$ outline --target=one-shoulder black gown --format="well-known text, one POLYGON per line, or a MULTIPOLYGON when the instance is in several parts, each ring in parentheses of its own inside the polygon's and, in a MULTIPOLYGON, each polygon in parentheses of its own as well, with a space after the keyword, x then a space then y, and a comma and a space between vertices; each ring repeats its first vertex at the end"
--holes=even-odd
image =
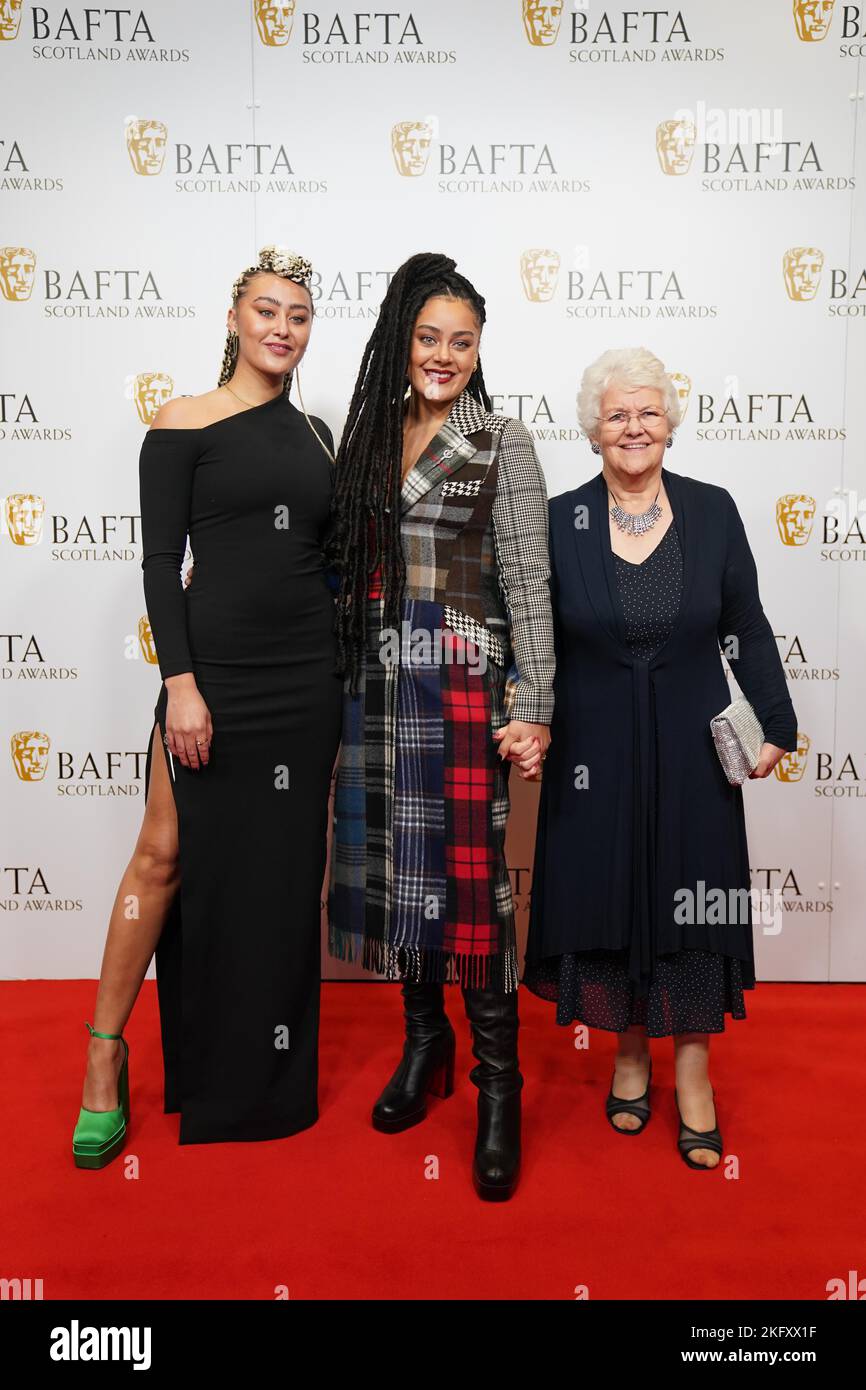
MULTIPOLYGON (((317 1121, 321 890, 325 865, 329 783, 340 737, 341 682, 335 667, 332 598, 320 549, 330 506, 332 466, 304 415, 283 395, 199 429, 150 429, 142 444, 139 464, 145 598, 162 679, 191 670, 213 719, 210 765, 190 771, 162 745, 168 691, 161 687, 147 760, 146 792, 154 749, 163 746, 178 816, 180 888, 156 950, 156 965, 165 1074, 165 1112, 181 1112, 179 1143, 269 1139, 289 1135, 317 1121), (188 534, 195 563, 192 584, 184 591, 180 574, 188 534)), ((310 417, 333 453, 332 435, 320 419, 310 417)))

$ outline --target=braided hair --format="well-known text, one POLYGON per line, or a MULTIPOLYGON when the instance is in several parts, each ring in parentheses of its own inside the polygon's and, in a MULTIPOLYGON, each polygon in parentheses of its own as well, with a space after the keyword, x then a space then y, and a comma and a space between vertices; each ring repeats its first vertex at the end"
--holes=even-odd
MULTIPOLYGON (((232 306, 236 309, 239 301, 246 293, 253 278, 262 273, 273 273, 304 286, 310 298, 311 317, 315 315, 311 286, 313 267, 308 259, 282 246, 270 244, 260 249, 258 262, 242 271, 235 279, 232 289, 232 306)), ((239 352, 239 336, 234 330, 228 329, 220 373, 217 385, 221 387, 231 381, 236 370, 239 352)), ((298 374, 298 394, 302 410, 310 428, 331 462, 335 462, 333 456, 306 411, 298 374)), ((290 371, 283 375, 283 394, 287 399, 290 395, 294 372, 290 371)))
MULTIPOLYGON (((365 642, 366 602, 371 572, 380 568, 384 624, 397 628, 405 580, 405 567, 400 534, 404 402, 413 327, 425 302, 433 296, 467 301, 483 328, 486 317, 485 301, 470 282, 456 271, 454 260, 441 254, 421 253, 410 257, 396 272, 385 295, 375 327, 365 347, 336 461, 331 521, 326 547, 327 561, 338 570, 340 585, 336 603, 335 628, 340 672, 349 674, 351 692, 356 693, 365 642)), ((466 388, 486 410, 492 409, 479 360, 466 388)))
MULTIPOLYGON (((232 306, 236 309, 239 300, 244 296, 252 279, 261 273, 274 273, 303 285, 311 296, 311 313, 315 313, 310 288, 312 269, 309 260, 280 246, 270 244, 260 249, 258 262, 242 271, 235 279, 232 289, 232 306)), ((218 383, 219 387, 231 380, 236 369, 239 349, 238 333, 228 329, 218 383)), ((292 383, 293 372, 284 373, 283 391, 289 397, 292 383)))

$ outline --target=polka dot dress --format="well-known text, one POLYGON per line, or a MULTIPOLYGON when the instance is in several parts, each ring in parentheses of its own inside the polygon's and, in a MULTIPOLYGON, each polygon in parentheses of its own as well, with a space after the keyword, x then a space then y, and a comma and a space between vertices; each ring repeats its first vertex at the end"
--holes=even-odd
MULTIPOLYGON (((652 1038, 691 1032, 724 1032, 726 1013, 737 1020, 746 1018, 743 989, 752 987, 753 979, 744 980, 742 963, 735 958, 703 950, 685 949, 659 958, 646 997, 638 997, 627 972, 627 951, 594 950, 549 957, 525 968, 524 984, 534 993, 557 1004, 556 1022, 563 1026, 577 1020, 593 1028, 621 1032, 633 1025, 642 1025, 652 1038)), ((672 521, 660 543, 644 561, 636 565, 614 554, 618 593, 628 646, 635 656, 648 662, 668 639, 679 609, 682 580, 682 554, 675 525, 672 521)))
POLYGON ((632 653, 648 662, 668 638, 679 610, 682 575, 682 557, 675 525, 671 522, 662 540, 643 562, 635 564, 614 554, 614 559, 619 597, 626 628, 626 640, 632 653))

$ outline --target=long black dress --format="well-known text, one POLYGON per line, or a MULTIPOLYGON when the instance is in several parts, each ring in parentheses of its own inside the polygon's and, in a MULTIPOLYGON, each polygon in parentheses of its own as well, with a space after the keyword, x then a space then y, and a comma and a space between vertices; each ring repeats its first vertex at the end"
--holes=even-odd
POLYGON ((718 642, 737 636, 740 657, 730 663, 741 688, 756 708, 767 741, 792 751, 796 746, 796 722, 778 652, 759 598, 755 568, 737 509, 727 491, 662 471, 674 518, 660 544, 640 566, 612 554, 603 476, 551 501, 551 546, 557 664, 552 742, 542 785, 524 984, 556 1005, 558 1024, 577 1018, 591 1026, 619 1031, 639 1022, 650 1035, 722 1031, 725 1013, 744 1018, 743 990, 755 986, 751 918, 723 925, 678 923, 674 907, 677 889, 749 889, 749 871, 741 791, 728 785, 715 753, 708 722, 731 698, 720 659, 718 642))
MULTIPOLYGON (((329 783, 339 743, 341 682, 334 665, 333 604, 320 549, 332 488, 331 464, 304 416, 282 395, 199 429, 150 429, 141 445, 140 478, 145 598, 163 679, 191 670, 213 720, 210 765, 196 772, 186 768, 161 743, 167 704, 167 687, 161 686, 147 762, 146 789, 154 750, 163 747, 177 811, 181 886, 157 947, 156 962, 165 1075, 165 1112, 181 1114, 179 1143, 273 1139, 301 1130, 316 1121, 320 973, 320 903, 325 863, 329 783), (183 590, 180 573, 188 533, 195 561, 193 582, 183 590)), ((312 416, 319 434, 332 446, 328 427, 312 416)))

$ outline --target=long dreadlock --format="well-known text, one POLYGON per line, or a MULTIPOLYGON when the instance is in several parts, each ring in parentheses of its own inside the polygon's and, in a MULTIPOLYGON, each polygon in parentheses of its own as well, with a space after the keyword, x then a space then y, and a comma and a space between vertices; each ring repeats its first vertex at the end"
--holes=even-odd
MULTIPOLYGON (((467 279, 455 271, 455 260, 439 254, 422 253, 413 256, 397 270, 385 295, 375 327, 366 345, 336 460, 332 513, 326 555, 341 577, 334 621, 340 671, 349 674, 352 694, 356 692, 365 643, 366 602, 371 573, 380 568, 384 624, 397 628, 406 575, 400 535, 404 405, 412 332, 420 310, 430 297, 449 297, 469 302, 482 328, 486 318, 485 300, 467 279)), ((466 388, 486 410, 492 409, 479 360, 466 388)))

